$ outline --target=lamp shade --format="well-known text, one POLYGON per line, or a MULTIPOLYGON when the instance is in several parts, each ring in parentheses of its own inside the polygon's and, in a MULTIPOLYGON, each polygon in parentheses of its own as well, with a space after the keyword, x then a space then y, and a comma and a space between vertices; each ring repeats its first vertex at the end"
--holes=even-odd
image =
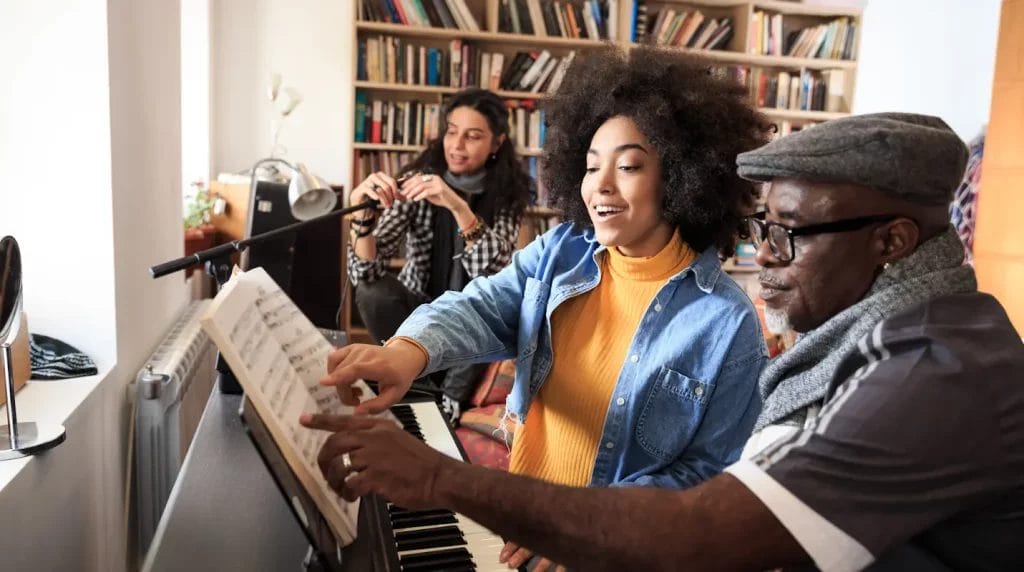
POLYGON ((306 220, 329 213, 336 206, 337 196, 326 182, 309 172, 302 163, 296 165, 289 187, 289 202, 293 216, 299 220, 306 220))

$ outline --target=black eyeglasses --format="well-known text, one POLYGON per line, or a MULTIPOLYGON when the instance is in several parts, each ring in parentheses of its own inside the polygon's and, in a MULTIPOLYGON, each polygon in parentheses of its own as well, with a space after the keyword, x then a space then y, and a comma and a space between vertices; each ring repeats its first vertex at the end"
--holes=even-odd
POLYGON ((791 227, 774 222, 764 221, 766 212, 760 212, 746 218, 750 236, 756 240, 758 244, 767 240, 772 253, 780 262, 791 262, 795 255, 794 237, 830 233, 836 233, 847 232, 862 229, 872 224, 888 222, 900 217, 900 215, 877 215, 860 217, 798 227, 791 227))

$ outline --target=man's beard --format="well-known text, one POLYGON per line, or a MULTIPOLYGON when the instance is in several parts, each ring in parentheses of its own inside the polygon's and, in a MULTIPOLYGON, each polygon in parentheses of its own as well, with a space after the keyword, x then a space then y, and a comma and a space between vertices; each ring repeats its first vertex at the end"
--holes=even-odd
POLYGON ((791 330, 791 326, 788 315, 783 311, 766 307, 764 311, 765 319, 765 325, 769 332, 775 335, 782 335, 791 330))

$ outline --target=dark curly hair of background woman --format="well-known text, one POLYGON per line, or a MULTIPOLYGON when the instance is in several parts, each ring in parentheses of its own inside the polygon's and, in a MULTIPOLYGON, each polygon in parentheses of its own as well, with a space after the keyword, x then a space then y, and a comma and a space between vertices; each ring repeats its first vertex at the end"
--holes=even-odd
POLYGON ((586 156, 593 135, 608 118, 621 115, 630 118, 660 154, 664 189, 663 217, 680 230, 681 238, 699 252, 713 245, 725 256, 731 256, 742 217, 750 213, 756 198, 755 186, 736 175, 736 155, 766 144, 772 125, 748 103, 747 89, 724 74, 714 72, 710 62, 675 51, 640 45, 627 53, 610 46, 576 58, 556 93, 546 104, 547 135, 544 147, 542 177, 554 206, 564 211, 566 219, 587 227, 592 224, 579 190, 586 166, 586 156))

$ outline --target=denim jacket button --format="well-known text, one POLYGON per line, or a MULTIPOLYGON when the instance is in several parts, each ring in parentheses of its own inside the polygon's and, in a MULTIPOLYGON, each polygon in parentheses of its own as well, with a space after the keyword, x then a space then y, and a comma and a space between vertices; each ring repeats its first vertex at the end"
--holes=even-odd
POLYGON ((698 397, 702 396, 704 392, 703 388, 700 386, 696 386, 693 390, 694 395, 698 397))
POLYGON ((662 306, 660 304, 656 304, 654 308, 654 309, 656 312, 660 312, 662 310, 662 306))
POLYGON ((614 443, 610 441, 609 441, 605 443, 605 447, 608 449, 612 449, 614 447, 614 443))
POLYGON ((639 360, 639 356, 636 354, 635 354, 630 357, 630 361, 633 363, 637 363, 639 360))
POLYGON ((623 397, 620 397, 616 400, 616 404, 620 406, 621 406, 625 405, 626 401, 623 397))

